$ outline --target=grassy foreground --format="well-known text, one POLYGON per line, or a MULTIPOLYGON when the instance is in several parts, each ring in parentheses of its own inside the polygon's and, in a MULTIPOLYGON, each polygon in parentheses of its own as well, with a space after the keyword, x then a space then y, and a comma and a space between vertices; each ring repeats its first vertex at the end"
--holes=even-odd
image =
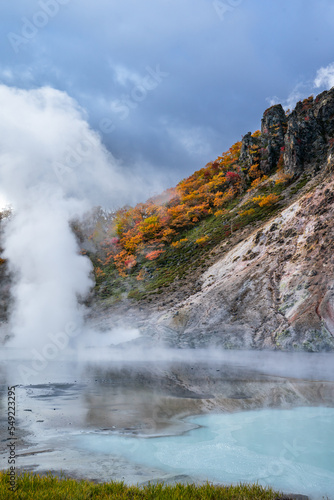
POLYGON ((264 488, 258 485, 216 486, 207 483, 201 486, 176 484, 172 486, 162 485, 150 485, 143 487, 127 486, 122 482, 113 482, 101 484, 97 484, 87 481, 78 481, 71 479, 60 479, 51 475, 45 476, 34 475, 29 473, 16 476, 16 492, 9 491, 9 482, 7 473, 0 471, 0 499, 8 499, 59 500, 75 499, 79 500, 92 499, 129 499, 133 500, 146 499, 180 499, 184 500, 193 499, 212 499, 246 500, 250 499, 273 500, 279 498, 280 494, 269 488, 264 488))

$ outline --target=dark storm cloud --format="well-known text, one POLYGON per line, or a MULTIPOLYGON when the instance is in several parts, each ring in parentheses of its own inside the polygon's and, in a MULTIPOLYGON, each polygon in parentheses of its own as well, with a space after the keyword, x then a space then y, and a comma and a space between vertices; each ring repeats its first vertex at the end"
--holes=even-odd
POLYGON ((10 4, 2 4, 0 80, 7 85, 30 88, 46 85, 65 91, 86 109, 89 122, 101 135, 103 141, 115 156, 123 160, 124 168, 142 169, 145 175, 156 176, 164 187, 171 185, 216 157, 247 132, 259 128, 262 112, 270 103, 307 96, 314 91, 313 81, 319 68, 333 63, 332 42, 334 11, 331 0, 301 0, 274 2, 259 0, 199 0, 195 2, 188 0, 148 0, 142 1, 44 0, 36 1, 13 0, 10 4))

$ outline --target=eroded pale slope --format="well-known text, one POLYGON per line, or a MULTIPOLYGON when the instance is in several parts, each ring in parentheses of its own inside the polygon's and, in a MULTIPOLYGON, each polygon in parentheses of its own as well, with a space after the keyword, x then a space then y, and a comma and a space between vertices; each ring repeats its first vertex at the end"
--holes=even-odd
POLYGON ((203 274, 201 290, 183 301, 176 312, 172 311, 161 316, 158 323, 169 331, 168 337, 173 337, 177 345, 196 347, 212 344, 228 348, 264 348, 303 349, 313 351, 334 349, 334 275, 333 271, 334 253, 334 180, 327 176, 316 188, 303 196, 256 232, 233 248, 203 274))

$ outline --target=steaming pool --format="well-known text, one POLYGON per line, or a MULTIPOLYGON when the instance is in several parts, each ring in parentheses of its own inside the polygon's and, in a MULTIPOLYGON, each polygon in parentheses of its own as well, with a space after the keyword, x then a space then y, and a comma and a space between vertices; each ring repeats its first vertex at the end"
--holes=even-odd
POLYGON ((75 440, 76 446, 87 452, 99 452, 107 455, 116 454, 136 463, 152 467, 158 467, 171 474, 191 475, 201 480, 208 480, 221 483, 258 482, 264 486, 269 485, 279 490, 317 495, 334 493, 334 408, 307 408, 288 410, 262 410, 233 414, 200 416, 186 420, 199 427, 180 436, 144 438, 106 435, 101 433, 92 433, 76 436, 75 440))
MULTIPOLYGON (((16 384, 17 418, 17 468, 42 473, 48 471, 73 477, 98 481, 123 480, 130 485, 161 481, 166 483, 210 481, 216 483, 258 482, 288 493, 303 494, 315 499, 327 496, 334 499, 334 355, 268 353, 244 354, 240 352, 215 356, 196 352, 190 357, 179 351, 176 356, 159 356, 159 361, 152 357, 140 362, 123 358, 120 350, 101 353, 90 349, 83 357, 54 360, 22 383, 17 376, 19 365, 29 367, 29 360, 18 360, 8 352, 0 359, 1 407, 6 409, 8 385, 16 384)), ((1 436, 1 470, 7 467, 6 435, 1 436)), ((5 411, 0 411, 3 424, 5 411)))

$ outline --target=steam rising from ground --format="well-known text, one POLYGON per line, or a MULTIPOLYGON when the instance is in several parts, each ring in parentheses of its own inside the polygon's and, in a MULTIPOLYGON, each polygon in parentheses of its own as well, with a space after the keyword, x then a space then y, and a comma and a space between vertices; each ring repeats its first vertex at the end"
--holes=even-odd
POLYGON ((89 128, 83 110, 65 93, 47 87, 35 90, 21 90, 0 85, 0 195, 10 202, 14 210, 14 215, 8 222, 4 232, 4 257, 8 259, 11 271, 16 275, 13 289, 14 305, 10 321, 10 333, 14 335, 13 345, 20 347, 38 345, 51 333, 63 331, 70 322, 77 328, 82 324, 82 311, 78 305, 78 298, 86 295, 92 285, 90 261, 79 254, 79 249, 69 225, 71 219, 82 215, 93 205, 119 205, 129 198, 128 193, 134 191, 137 195, 141 185, 137 178, 129 182, 122 173, 120 166, 102 144, 99 136, 89 128))
POLYGON ((77 304, 77 296, 86 296, 92 284, 90 277, 91 265, 88 259, 78 254, 78 250, 75 239, 68 224, 68 220, 74 212, 76 205, 72 200, 65 200, 51 193, 48 199, 43 196, 32 205, 26 205, 25 210, 18 210, 5 233, 5 256, 10 259, 11 267, 16 273, 15 280, 12 291, 15 301, 10 322, 10 330, 15 336, 13 341, 17 347, 31 346, 33 344, 41 345, 42 340, 47 339, 47 334, 63 331, 66 325, 72 322, 80 328, 82 321, 82 313, 77 304))

